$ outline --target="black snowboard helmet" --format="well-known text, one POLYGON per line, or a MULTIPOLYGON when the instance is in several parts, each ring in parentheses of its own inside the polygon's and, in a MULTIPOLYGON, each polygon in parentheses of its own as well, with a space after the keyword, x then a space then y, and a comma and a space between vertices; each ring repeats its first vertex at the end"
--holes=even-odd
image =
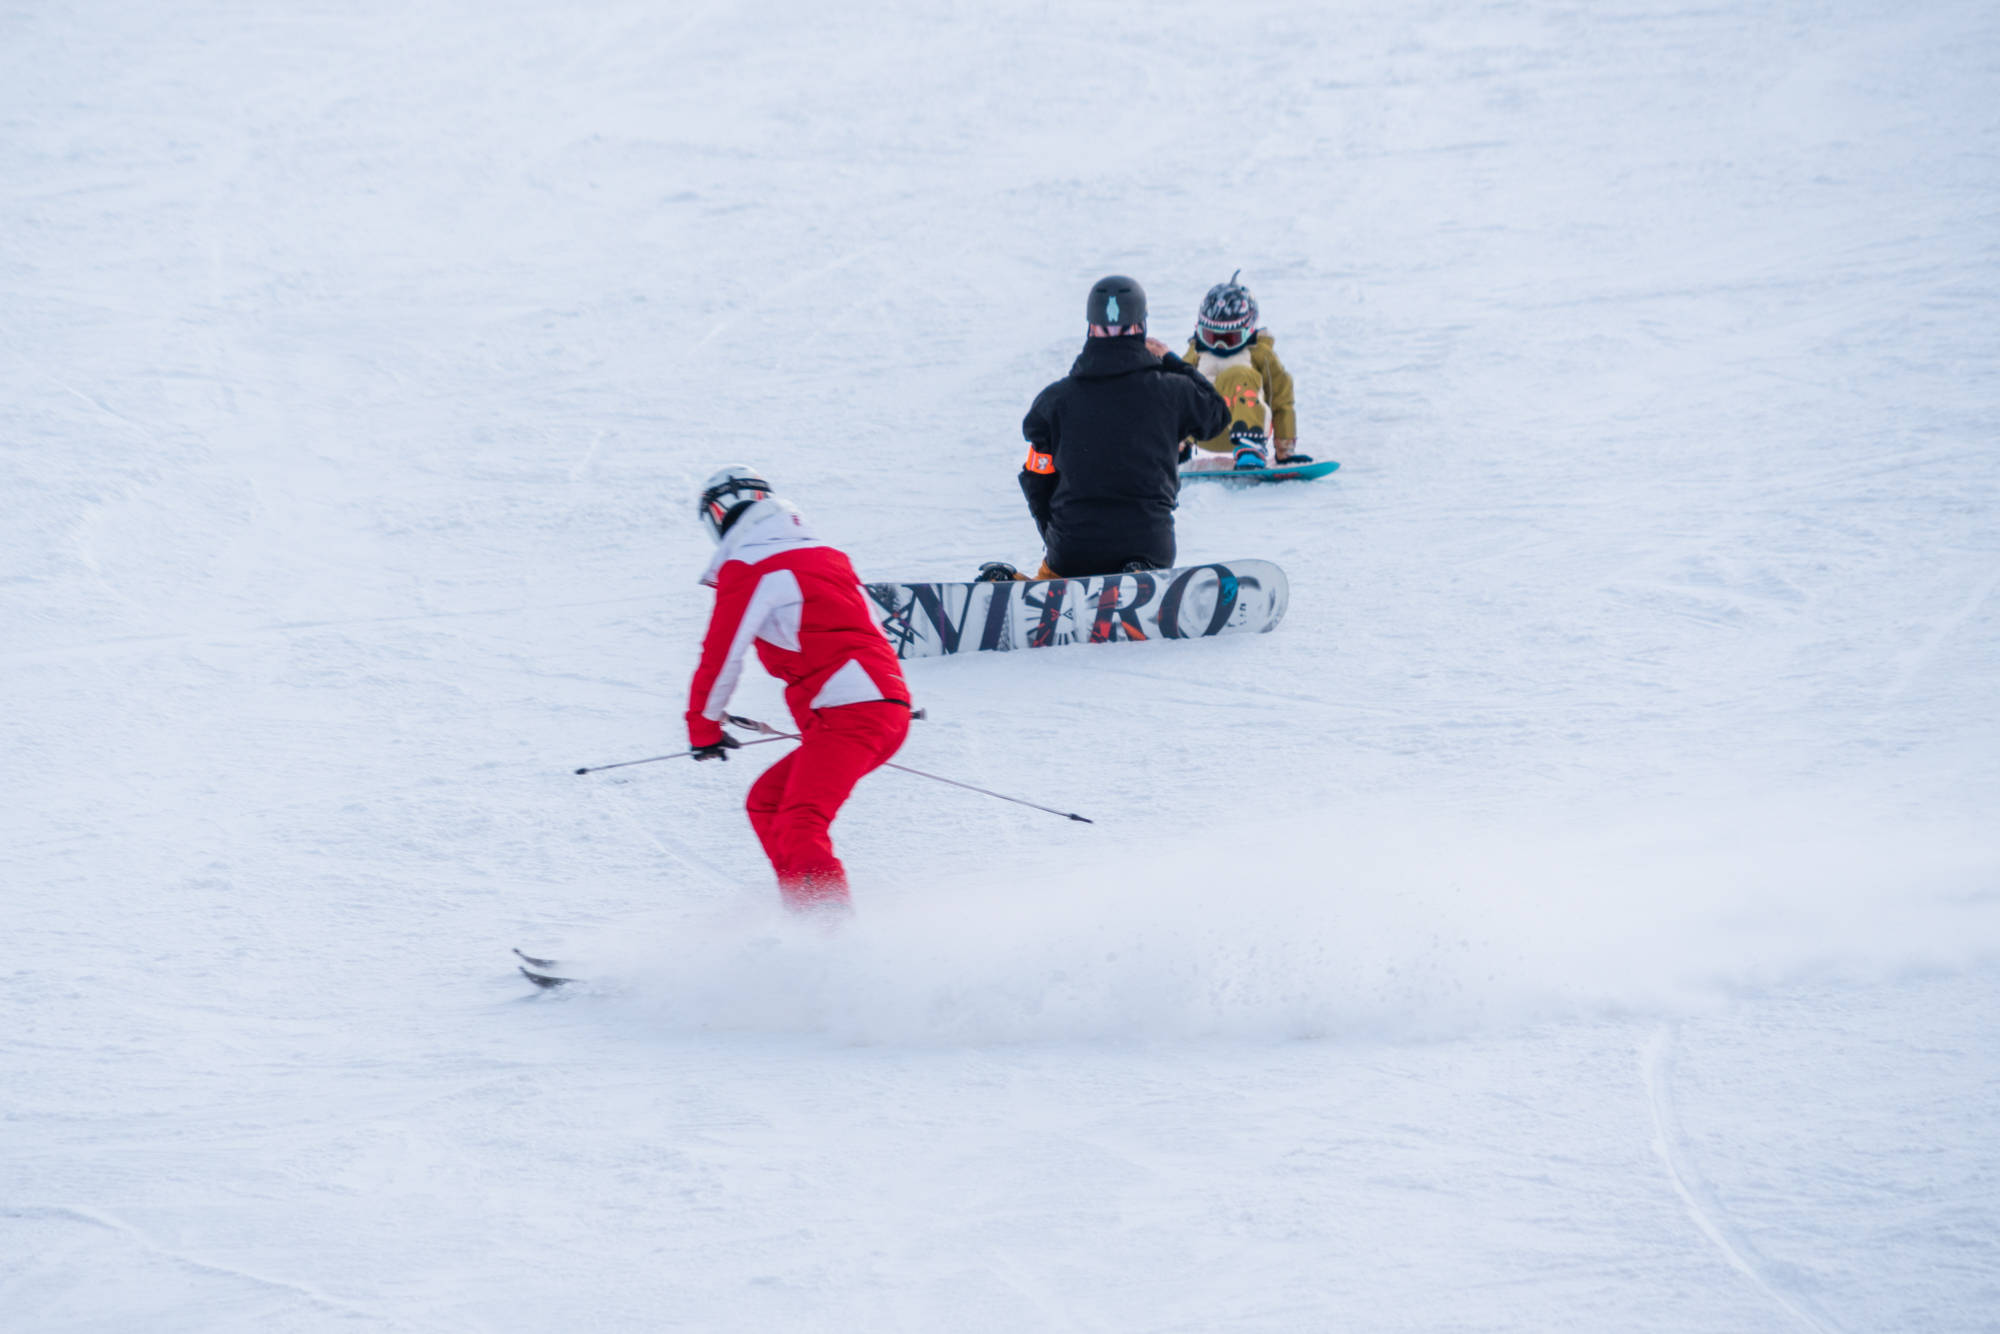
POLYGON ((1141 285, 1129 277, 1114 275, 1101 278, 1090 290, 1087 305, 1087 324, 1113 328, 1126 327, 1145 327, 1147 316, 1146 296, 1141 285))
POLYGON ((1226 355, 1240 350, 1255 338, 1259 312, 1257 303, 1248 290, 1237 281, 1241 274, 1239 269, 1227 282, 1214 285, 1205 296, 1198 315, 1195 339, 1200 346, 1219 355, 1226 355))

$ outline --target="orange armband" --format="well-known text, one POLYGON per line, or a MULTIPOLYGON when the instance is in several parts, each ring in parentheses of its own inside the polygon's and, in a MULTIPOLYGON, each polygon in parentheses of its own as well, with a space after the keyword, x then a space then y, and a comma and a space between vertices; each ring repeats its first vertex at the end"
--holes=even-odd
POLYGON ((1053 456, 1042 451, 1031 445, 1024 467, 1025 471, 1038 474, 1053 474, 1055 470, 1053 456))

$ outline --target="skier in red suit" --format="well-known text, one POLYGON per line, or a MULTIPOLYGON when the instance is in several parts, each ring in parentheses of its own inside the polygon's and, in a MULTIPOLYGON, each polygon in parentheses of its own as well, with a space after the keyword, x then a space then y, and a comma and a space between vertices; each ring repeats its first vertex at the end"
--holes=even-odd
POLYGON ((774 497, 768 484, 739 464, 711 476, 700 497, 700 518, 719 547, 701 582, 716 588, 716 601, 693 682, 686 717, 695 760, 724 759, 738 744, 721 726, 747 650, 753 643, 764 667, 786 684, 786 702, 804 740, 752 783, 746 803, 749 819, 776 873, 786 906, 795 910, 845 909, 850 889, 829 835, 830 825, 860 779, 896 754, 907 734, 911 717, 910 695, 895 654, 872 615, 856 573, 845 553, 815 539, 794 505, 774 497))

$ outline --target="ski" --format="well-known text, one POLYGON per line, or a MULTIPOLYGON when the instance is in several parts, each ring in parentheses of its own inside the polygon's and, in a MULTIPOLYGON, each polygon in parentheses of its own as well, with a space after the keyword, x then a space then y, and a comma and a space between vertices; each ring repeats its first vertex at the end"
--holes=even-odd
POLYGON ((549 971, 560 966, 557 960, 528 954, 514 946, 511 953, 524 962, 517 967, 521 975, 542 990, 554 990, 578 980, 574 978, 559 975, 549 971))

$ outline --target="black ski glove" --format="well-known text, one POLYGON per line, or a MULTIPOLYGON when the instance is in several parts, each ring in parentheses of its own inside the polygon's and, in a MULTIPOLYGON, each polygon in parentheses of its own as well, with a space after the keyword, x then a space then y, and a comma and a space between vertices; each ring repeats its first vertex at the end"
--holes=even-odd
POLYGON ((740 743, 724 731, 720 741, 707 745, 694 748, 691 752, 692 758, 698 762, 713 759, 719 759, 727 763, 729 750, 740 748, 740 743))

